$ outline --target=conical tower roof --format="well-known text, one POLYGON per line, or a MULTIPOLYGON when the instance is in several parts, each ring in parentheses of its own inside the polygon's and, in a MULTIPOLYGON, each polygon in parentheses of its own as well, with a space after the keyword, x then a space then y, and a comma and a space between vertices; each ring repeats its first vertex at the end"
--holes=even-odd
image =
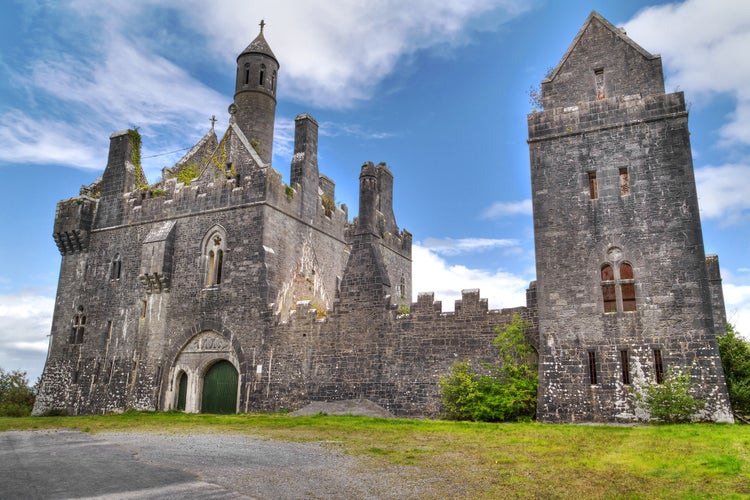
POLYGON ((238 57, 238 58, 245 54, 253 53, 257 53, 265 55, 274 59, 278 64, 278 60, 271 49, 265 38, 263 34, 263 29, 266 23, 262 20, 260 24, 261 29, 258 35, 243 51, 238 57))

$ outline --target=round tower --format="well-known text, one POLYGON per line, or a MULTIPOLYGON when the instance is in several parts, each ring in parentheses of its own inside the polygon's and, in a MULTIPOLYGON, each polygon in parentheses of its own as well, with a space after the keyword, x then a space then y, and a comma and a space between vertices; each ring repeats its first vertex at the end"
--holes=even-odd
POLYGON ((276 92, 279 64, 264 37, 263 30, 265 23, 261 21, 259 34, 244 50, 237 58, 237 70, 234 103, 230 110, 234 121, 240 128, 266 164, 271 164, 276 101, 276 92))

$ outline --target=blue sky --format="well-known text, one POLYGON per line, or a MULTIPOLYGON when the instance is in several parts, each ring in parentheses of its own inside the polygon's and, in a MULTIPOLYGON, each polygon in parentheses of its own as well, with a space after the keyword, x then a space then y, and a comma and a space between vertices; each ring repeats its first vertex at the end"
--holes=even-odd
POLYGON ((295 115, 307 111, 320 122, 320 171, 336 181, 336 199, 356 215, 359 168, 364 161, 387 162, 395 176, 394 205, 398 224, 414 234, 414 292, 434 292, 448 312, 462 289, 478 288, 493 308, 523 306, 528 282, 535 278, 526 121, 529 88, 538 85, 548 68, 556 65, 593 8, 649 51, 662 55, 668 91, 683 90, 690 107, 690 125, 706 252, 719 254, 729 318, 741 332, 750 333, 750 264, 745 260, 749 244, 750 176, 750 57, 750 3, 738 1, 688 0, 681 2, 628 1, 468 0, 457 2, 374 0, 275 0, 271 1, 135 0, 124 2, 93 0, 8 0, 0 9, 0 181, 5 187, 0 203, 0 368, 27 370, 32 381, 41 373, 46 353, 60 258, 51 235, 56 201, 77 195, 80 187, 98 178, 106 163, 109 134, 136 125, 142 133, 144 164, 150 182, 158 180, 162 166, 170 166, 210 128, 210 115, 218 117, 217 130, 227 127, 227 107, 232 101, 236 55, 257 35, 261 18, 266 20, 265 36, 280 62, 274 166, 288 181, 295 115))

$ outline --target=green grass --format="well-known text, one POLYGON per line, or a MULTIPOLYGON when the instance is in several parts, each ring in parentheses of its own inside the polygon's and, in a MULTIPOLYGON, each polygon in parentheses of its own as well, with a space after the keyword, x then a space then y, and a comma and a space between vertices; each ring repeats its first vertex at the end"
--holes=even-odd
POLYGON ((367 458, 372 467, 404 466, 414 478, 441 478, 439 493, 466 498, 497 498, 520 497, 558 498, 747 498, 750 494, 750 426, 691 424, 642 427, 554 425, 532 423, 498 424, 334 416, 291 417, 275 414, 221 416, 168 413, 128 413, 120 415, 67 417, 0 418, 0 431, 15 429, 72 428, 87 432, 122 431, 130 430, 179 433, 198 432, 243 433, 284 440, 325 442, 350 454, 367 458))

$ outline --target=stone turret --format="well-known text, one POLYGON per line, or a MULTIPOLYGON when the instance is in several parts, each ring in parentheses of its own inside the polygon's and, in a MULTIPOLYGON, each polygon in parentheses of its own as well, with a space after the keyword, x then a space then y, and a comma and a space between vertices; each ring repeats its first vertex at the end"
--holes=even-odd
POLYGON ((259 152, 261 159, 267 164, 271 164, 276 102, 276 93, 279 65, 278 61, 269 46, 263 34, 265 23, 261 21, 261 29, 258 35, 237 58, 237 69, 234 102, 230 107, 233 121, 237 124, 250 142, 259 152))
POLYGON ((290 181, 292 186, 301 190, 302 200, 300 216, 307 220, 316 215, 318 206, 320 205, 318 191, 320 183, 317 159, 318 131, 318 125, 314 118, 307 114, 300 114, 295 121, 295 133, 294 154, 291 167, 290 181))

